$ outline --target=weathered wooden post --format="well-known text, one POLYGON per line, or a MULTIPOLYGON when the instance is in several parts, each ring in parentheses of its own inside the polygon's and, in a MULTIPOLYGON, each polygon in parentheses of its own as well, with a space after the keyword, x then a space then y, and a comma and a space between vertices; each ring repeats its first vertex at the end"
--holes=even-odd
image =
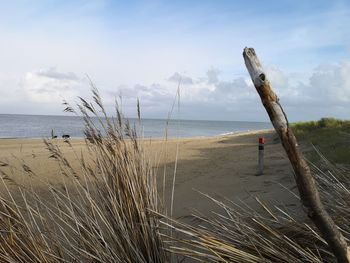
POLYGON ((273 91, 253 48, 244 48, 243 55, 246 66, 256 89, 267 112, 273 125, 281 140, 283 146, 293 167, 295 174, 296 181, 300 196, 303 205, 306 210, 308 216, 315 224, 337 259, 339 263, 350 263, 350 249, 347 245, 345 239, 334 222, 325 209, 320 199, 319 193, 309 167, 305 160, 294 135, 290 127, 285 113, 279 102, 279 99, 273 91))
POLYGON ((259 176, 263 174, 264 164, 264 147, 265 139, 262 137, 259 138, 258 153, 258 174, 259 176))

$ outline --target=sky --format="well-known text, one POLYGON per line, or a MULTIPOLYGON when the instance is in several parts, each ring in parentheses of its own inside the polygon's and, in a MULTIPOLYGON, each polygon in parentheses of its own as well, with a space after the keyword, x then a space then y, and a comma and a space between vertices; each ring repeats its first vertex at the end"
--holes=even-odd
POLYGON ((245 46, 254 48, 263 65, 269 79, 290 121, 301 121, 317 119, 324 117, 350 119, 350 1, 331 0, 227 1, 221 0, 181 1, 87 1, 83 0, 75 1, 24 1, 0 1, 0 114, 21 114, 64 115, 62 101, 66 100, 75 105, 78 96, 90 99, 91 93, 88 76, 100 91, 106 108, 112 112, 115 100, 120 100, 126 116, 133 117, 137 115, 136 102, 139 97, 142 117, 147 118, 166 118, 175 99, 178 86, 180 90, 180 103, 179 116, 183 119, 255 121, 267 121, 268 117, 253 86, 245 67, 242 52, 245 46))

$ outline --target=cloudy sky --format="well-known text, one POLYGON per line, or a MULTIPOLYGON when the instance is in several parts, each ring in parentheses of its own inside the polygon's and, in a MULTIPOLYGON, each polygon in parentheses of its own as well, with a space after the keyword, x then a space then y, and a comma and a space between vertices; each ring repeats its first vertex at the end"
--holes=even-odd
POLYGON ((78 95, 88 99, 91 93, 86 75, 92 79, 100 91, 108 108, 112 106, 116 97, 122 96, 124 112, 131 117, 136 116, 136 98, 140 98, 143 118, 165 118, 170 109, 180 80, 180 112, 183 119, 204 119, 264 121, 268 119, 247 73, 242 56, 244 46, 254 47, 266 70, 274 88, 291 121, 316 119, 325 116, 350 118, 350 1, 325 0, 231 1, 102 1, 29 1, 0 1, 0 113, 39 114, 63 115, 63 98, 74 103, 78 95))

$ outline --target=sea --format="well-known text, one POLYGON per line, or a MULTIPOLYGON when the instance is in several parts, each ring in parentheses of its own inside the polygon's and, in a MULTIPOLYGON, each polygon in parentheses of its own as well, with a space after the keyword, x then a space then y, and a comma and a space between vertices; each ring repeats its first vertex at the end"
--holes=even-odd
MULTIPOLYGON (((189 137, 204 137, 233 134, 240 132, 267 129, 271 129, 272 125, 267 122, 224 121, 204 120, 171 120, 168 122, 164 119, 142 119, 140 124, 138 119, 130 118, 129 121, 132 126, 135 126, 139 136, 146 138, 164 138, 167 129, 167 136, 172 138, 180 137, 184 138, 189 137)), ((32 115, 0 114, 0 138, 51 138, 52 133, 59 137, 67 133, 72 138, 84 138, 84 125, 83 118, 78 116, 62 116, 32 115)), ((94 119, 94 123, 98 123, 98 119, 94 119)))

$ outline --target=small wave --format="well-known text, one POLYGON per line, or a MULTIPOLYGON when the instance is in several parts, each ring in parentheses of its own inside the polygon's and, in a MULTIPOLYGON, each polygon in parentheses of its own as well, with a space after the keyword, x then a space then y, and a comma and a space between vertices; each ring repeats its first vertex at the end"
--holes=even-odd
POLYGON ((241 131, 236 131, 228 132, 220 134, 218 135, 220 136, 224 136, 233 135, 241 133, 249 132, 252 130, 239 130, 241 131))

